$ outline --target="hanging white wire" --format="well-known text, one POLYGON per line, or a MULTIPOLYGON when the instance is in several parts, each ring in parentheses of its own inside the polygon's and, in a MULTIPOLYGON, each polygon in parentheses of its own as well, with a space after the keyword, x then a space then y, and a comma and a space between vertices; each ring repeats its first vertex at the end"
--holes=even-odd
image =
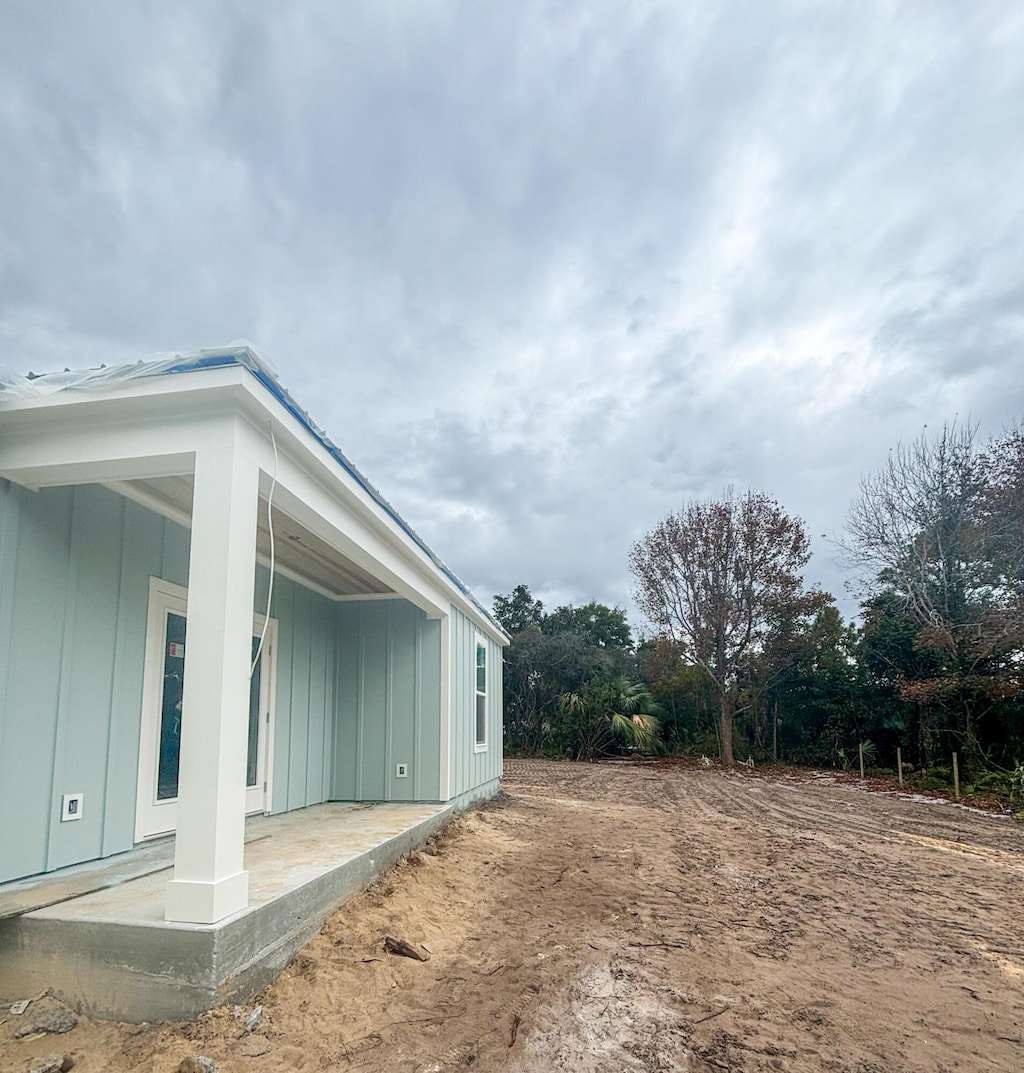
POLYGON ((266 606, 263 625, 258 646, 251 665, 249 679, 251 680, 261 656, 269 623, 274 581, 275 557, 275 541, 272 517, 272 506, 274 491, 276 486, 279 457, 272 424, 269 425, 270 434, 274 455, 274 466, 268 498, 267 514, 270 549, 270 558, 269 565, 270 573, 266 606))

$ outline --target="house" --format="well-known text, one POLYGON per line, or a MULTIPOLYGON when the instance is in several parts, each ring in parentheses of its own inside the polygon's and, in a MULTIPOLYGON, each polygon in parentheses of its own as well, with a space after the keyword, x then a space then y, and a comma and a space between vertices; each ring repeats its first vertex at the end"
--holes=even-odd
MULTIPOLYGON (((415 802, 439 816, 494 793, 502 769, 501 651, 509 638, 466 588, 295 403, 263 359, 244 346, 132 365, 0 383, 0 817, 0 894, 48 873, 66 876, 159 842, 174 870, 160 878, 161 919, 145 921, 172 946, 188 928, 209 938, 212 959, 219 940, 253 913, 245 848, 247 817, 294 815, 295 824, 330 802, 415 802)), ((205 976, 184 1015, 232 992, 229 980, 251 973, 252 949, 238 963, 205 976)), ((39 912, 0 919, 0 966, 42 939, 11 930, 43 925, 39 912)), ((98 1012, 126 1013, 77 994, 74 1001, 98 1012)), ((316 927, 332 894, 328 891, 307 914, 316 927)), ((26 985, 0 971, 0 991, 26 985)), ((310 929, 293 928, 292 947, 310 929)))

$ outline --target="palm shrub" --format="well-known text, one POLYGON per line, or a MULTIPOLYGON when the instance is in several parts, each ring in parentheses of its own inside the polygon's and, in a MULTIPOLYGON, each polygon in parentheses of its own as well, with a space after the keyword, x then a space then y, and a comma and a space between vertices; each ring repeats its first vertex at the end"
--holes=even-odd
POLYGON ((661 751, 661 724, 653 697, 643 684, 631 681, 623 676, 615 676, 607 680, 586 682, 579 690, 563 694, 558 704, 558 719, 551 735, 553 750, 578 760, 593 760, 617 749, 648 754, 661 751))

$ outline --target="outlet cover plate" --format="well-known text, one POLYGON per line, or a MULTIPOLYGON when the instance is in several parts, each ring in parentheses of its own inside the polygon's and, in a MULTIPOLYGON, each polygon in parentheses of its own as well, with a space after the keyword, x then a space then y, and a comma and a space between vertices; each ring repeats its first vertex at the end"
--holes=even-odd
POLYGON ((74 821, 82 819, 84 804, 84 792, 62 794, 61 818, 61 822, 74 821))

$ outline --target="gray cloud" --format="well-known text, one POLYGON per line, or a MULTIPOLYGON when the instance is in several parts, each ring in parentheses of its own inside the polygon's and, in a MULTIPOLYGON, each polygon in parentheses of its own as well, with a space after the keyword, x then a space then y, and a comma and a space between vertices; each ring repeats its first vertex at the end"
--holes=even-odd
MULTIPOLYGON (((834 11, 794 4, 526 3, 310 4, 10 4, 0 45, 0 362, 18 370, 86 365, 251 338, 270 355, 289 388, 484 600, 525 580, 550 603, 594 598, 628 604, 628 544, 686 498, 718 494, 727 483, 767 488, 818 533, 837 534, 860 474, 879 465, 891 445, 960 412, 993 431, 1024 413, 1021 349, 1024 266, 1023 22, 1004 5, 868 3, 834 11)), ((838 595, 844 578, 820 537, 812 574, 838 595)))

